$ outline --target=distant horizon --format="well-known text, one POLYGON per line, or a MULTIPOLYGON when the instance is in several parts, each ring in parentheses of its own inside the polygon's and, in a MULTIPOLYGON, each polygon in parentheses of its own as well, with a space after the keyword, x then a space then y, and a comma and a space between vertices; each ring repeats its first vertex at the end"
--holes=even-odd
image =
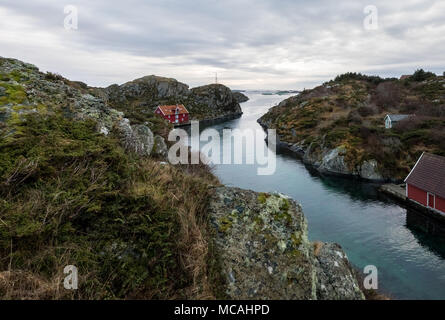
MULTIPOLYGON (((160 74, 151 74, 143 75, 137 78, 132 79, 119 83, 116 82, 101 86, 93 85, 85 81, 77 79, 72 79, 61 73, 55 70, 45 70, 41 68, 37 65, 29 61, 25 61, 14 57, 2 57, 4 58, 21 60, 21 61, 35 65, 42 72, 49 72, 61 75, 69 80, 74 81, 82 82, 86 84, 91 87, 105 88, 114 84, 121 85, 138 79, 147 76, 155 76, 174 79, 189 86, 189 88, 193 88, 206 85, 215 84, 215 82, 204 83, 199 85, 193 86, 176 78, 172 76, 168 76, 160 74)), ((337 74, 331 78, 322 82, 318 83, 311 87, 299 88, 246 88, 232 87, 224 83, 224 81, 218 81, 218 84, 224 85, 228 87, 233 91, 298 91, 300 92, 305 90, 312 89, 325 83, 335 79, 335 77, 342 74, 337 74)), ((406 73, 391 77, 384 77, 380 75, 353 71, 348 71, 344 73, 360 73, 369 76, 377 76, 383 78, 395 78, 399 79, 402 75, 412 75, 416 70, 421 69, 428 72, 433 72, 437 76, 441 76, 443 75, 421 67, 409 73, 406 73)))

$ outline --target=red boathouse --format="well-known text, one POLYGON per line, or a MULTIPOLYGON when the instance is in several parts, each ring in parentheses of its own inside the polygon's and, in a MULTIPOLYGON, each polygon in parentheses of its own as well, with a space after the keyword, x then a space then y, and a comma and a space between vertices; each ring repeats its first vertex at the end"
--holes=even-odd
POLYGON ((177 104, 175 105, 166 105, 158 106, 156 110, 155 109, 155 113, 161 115, 171 123, 176 124, 180 124, 187 123, 189 120, 189 113, 183 104, 177 104))
POLYGON ((421 156, 412 170, 405 180, 406 184, 406 194, 407 198, 431 209, 433 209, 445 214, 445 157, 440 156, 427 153, 424 152, 421 156))

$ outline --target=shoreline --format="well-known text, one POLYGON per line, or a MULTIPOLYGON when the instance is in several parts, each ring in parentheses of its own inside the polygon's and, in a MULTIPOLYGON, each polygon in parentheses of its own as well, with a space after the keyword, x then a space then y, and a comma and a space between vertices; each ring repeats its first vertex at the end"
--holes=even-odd
MULTIPOLYGON (((295 147, 294 148, 295 144, 291 144, 285 141, 281 141, 277 134, 278 141, 277 142, 277 150, 284 151, 288 152, 296 156, 305 164, 312 167, 315 170, 321 175, 337 177, 360 180, 366 182, 381 184, 390 183, 400 183, 403 181, 391 178, 387 179, 371 179, 365 178, 358 174, 349 174, 327 170, 326 169, 322 170, 314 163, 305 159, 306 152, 303 148, 299 147, 295 147)), ((266 131, 270 128, 259 118, 256 122, 266 131)))
MULTIPOLYGON (((191 121, 199 121, 199 125, 205 126, 209 126, 217 124, 224 123, 224 122, 240 118, 243 114, 243 112, 239 112, 241 113, 236 113, 224 115, 214 118, 209 118, 200 120, 196 120, 192 119, 191 121)), ((191 125, 189 120, 189 122, 188 123, 175 125, 174 127, 187 127, 191 125)))

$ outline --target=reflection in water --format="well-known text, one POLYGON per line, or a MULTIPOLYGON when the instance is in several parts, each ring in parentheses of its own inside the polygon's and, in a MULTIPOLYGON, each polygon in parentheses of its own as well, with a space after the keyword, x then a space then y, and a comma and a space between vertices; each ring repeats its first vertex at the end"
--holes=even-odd
MULTIPOLYGON (((343 246, 351 262, 361 270, 368 265, 374 265, 379 269, 379 287, 396 299, 445 299, 445 258, 443 252, 444 244, 429 236, 416 231, 411 227, 417 220, 413 219, 411 214, 406 215, 406 210, 378 193, 375 184, 361 182, 356 180, 334 177, 322 177, 291 155, 278 153, 277 158, 277 170, 272 176, 258 176, 256 165, 215 165, 215 173, 223 184, 259 191, 272 192, 277 191, 288 195, 301 203, 308 222, 310 239, 338 243, 343 246)), ((219 131, 225 127, 242 129, 249 128, 262 130, 256 121, 271 106, 286 98, 282 96, 266 96, 246 92, 251 100, 242 104, 244 114, 242 118, 211 127, 219 131)))
MULTIPOLYGON (((443 241, 445 241, 445 225, 444 221, 441 221, 415 209, 409 208, 407 211, 406 221, 407 227, 414 231, 416 233, 420 233, 428 235, 421 238, 437 238, 443 246, 443 241)), ((445 246, 444 251, 445 253, 445 246)))

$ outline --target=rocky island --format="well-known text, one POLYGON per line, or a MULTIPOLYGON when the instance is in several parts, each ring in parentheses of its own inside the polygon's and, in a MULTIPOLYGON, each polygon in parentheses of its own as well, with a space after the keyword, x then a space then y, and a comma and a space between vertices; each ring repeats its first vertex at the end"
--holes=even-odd
POLYGON ((171 127, 166 121, 151 114, 152 108, 162 101, 187 103, 198 118, 233 116, 242 112, 229 88, 219 85, 210 85, 192 89, 172 79, 149 76, 122 85, 105 88, 92 88, 83 83, 71 81, 59 75, 41 72, 33 65, 12 59, 0 58, 0 212, 0 299, 216 299, 364 299, 347 256, 337 244, 308 242, 307 223, 300 205, 284 195, 260 193, 222 186, 206 165, 170 165, 165 162, 166 143, 164 137, 171 127), (66 265, 75 265, 79 271, 79 287, 77 291, 63 290, 63 270, 66 265))
POLYGON ((258 120, 264 128, 276 128, 280 141, 280 146, 299 155, 305 163, 312 165, 321 173, 356 177, 368 180, 379 181, 389 180, 398 181, 405 178, 423 151, 444 155, 445 141, 445 77, 419 70, 411 76, 407 76, 400 79, 384 79, 379 77, 350 73, 339 76, 335 79, 313 89, 304 91, 283 101, 258 120), (384 119, 387 114, 400 114, 409 115, 390 129, 386 128, 384 119))
POLYGON ((221 84, 215 84, 207 85, 190 89, 189 86, 174 79, 151 75, 125 83, 121 85, 114 84, 106 88, 90 88, 89 90, 92 94, 100 97, 110 106, 118 110, 123 112, 125 116, 135 122, 143 122, 147 116, 151 117, 158 105, 184 104, 190 113, 191 120, 199 120, 203 122, 222 121, 233 119, 241 116, 242 112, 236 97, 229 88, 221 84))

